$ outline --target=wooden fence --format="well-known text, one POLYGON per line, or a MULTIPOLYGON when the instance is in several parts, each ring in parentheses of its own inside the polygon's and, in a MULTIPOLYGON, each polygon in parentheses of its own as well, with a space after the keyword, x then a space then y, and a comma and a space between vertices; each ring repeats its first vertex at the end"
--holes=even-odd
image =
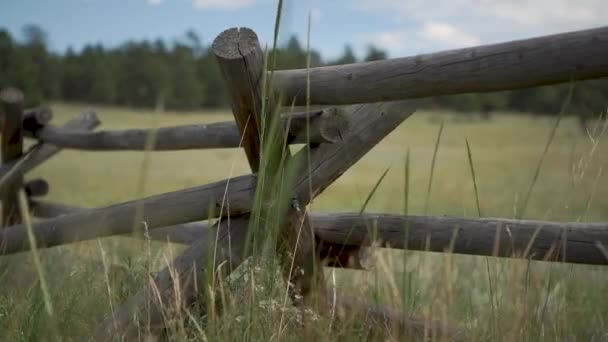
MULTIPOLYGON (((179 288, 182 302, 190 303, 206 275, 223 263, 233 270, 247 257, 245 246, 253 212, 263 216, 270 210, 285 210, 276 247, 280 255, 293 250, 294 265, 301 273, 284 266, 285 276, 293 285, 294 302, 301 294, 306 305, 312 300, 327 301, 323 272, 313 271, 324 265, 359 268, 357 249, 372 242, 370 236, 376 236, 385 247, 418 250, 602 265, 608 265, 608 223, 564 223, 537 221, 345 213, 315 214, 306 212, 306 205, 413 113, 418 105, 416 98, 438 95, 503 90, 604 77, 608 77, 608 27, 425 55, 365 63, 298 70, 265 72, 263 54, 256 35, 251 29, 235 28, 222 32, 212 45, 231 98, 235 122, 162 128, 157 131, 153 150, 170 150, 243 147, 252 170, 252 174, 96 209, 84 209, 40 200, 48 191, 48 184, 40 179, 24 183, 24 175, 64 148, 87 150, 146 150, 148 130, 92 131, 100 123, 93 112, 84 113, 61 127, 51 125, 52 113, 48 108, 23 109, 23 95, 17 89, 7 88, 0 93, 2 164, 0 168, 0 196, 3 228, 0 232, 0 255, 26 251, 31 248, 26 227, 21 222, 18 195, 23 188, 33 215, 40 218, 31 226, 38 249, 101 237, 130 234, 143 227, 133 227, 134 218, 140 212, 152 239, 188 244, 189 248, 174 260, 172 272, 167 268, 102 323, 94 335, 96 339, 106 340, 121 336, 133 338, 141 326, 156 332, 163 328, 162 303, 175 303, 175 289, 179 288), (308 100, 311 105, 331 105, 325 109, 293 114, 284 106, 280 116, 280 104, 305 105, 308 100), (259 184, 276 184, 287 167, 296 173, 296 179, 288 190, 259 184), (267 199, 275 191, 289 195, 286 204, 263 203, 256 209, 256 199, 267 199), (305 143, 303 150, 292 155, 284 144, 305 143), (206 252, 207 248, 217 248, 217 256, 210 265, 206 252), (24 136, 38 142, 25 152, 23 146, 24 136), (271 136, 273 118, 278 119, 280 128, 271 136), (214 224, 202 221, 219 218, 214 224)), ((352 299, 340 295, 337 302, 350 309, 360 309, 377 318, 397 320, 400 326, 417 331, 429 327, 449 331, 444 325, 399 318, 385 309, 362 303, 355 308, 352 299)), ((262 227, 256 234, 266 234, 262 227)))

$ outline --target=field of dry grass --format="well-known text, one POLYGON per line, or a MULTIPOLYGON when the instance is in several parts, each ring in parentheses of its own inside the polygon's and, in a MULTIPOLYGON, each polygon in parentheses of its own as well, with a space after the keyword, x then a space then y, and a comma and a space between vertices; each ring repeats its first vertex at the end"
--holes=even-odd
MULTIPOLYGON (((370 272, 336 271, 336 284, 340 287, 406 308, 409 312, 454 322, 469 330, 469 340, 608 340, 608 269, 598 267, 442 254, 382 250, 375 253, 375 266, 370 272)), ((388 173, 367 207, 368 212, 402 212, 404 204, 404 167, 406 154, 409 149, 411 166, 408 212, 417 214, 478 216, 464 138, 470 143, 483 217, 518 217, 556 118, 540 118, 506 113, 488 121, 461 122, 454 114, 422 111, 410 118, 314 201, 311 211, 358 211, 381 174, 388 168, 388 173), (428 193, 431 160, 441 120, 445 121, 431 188, 428 193)), ((24 253, 0 259, 0 330, 6 340, 67 339, 85 335, 116 305, 141 285, 146 278, 146 264, 143 260, 142 243, 124 238, 93 241, 40 252, 54 310, 51 315, 46 310, 30 256, 24 253), (127 271, 105 282, 103 258, 126 266, 127 271)), ((87 207, 96 207, 192 186, 247 173, 248 168, 243 151, 217 149, 202 151, 152 152, 146 165, 142 152, 88 152, 64 151, 30 174, 30 178, 43 176, 50 184, 49 200, 87 207)), ((608 179, 601 169, 606 167, 608 143, 604 137, 583 134, 575 120, 564 118, 546 155, 525 212, 524 218, 566 221, 608 221, 608 179)), ((272 296, 246 311, 236 302, 220 320, 199 329, 195 323, 176 336, 210 340, 252 340, 289 339, 302 336, 295 325, 280 334, 275 326, 276 316, 287 314, 274 306, 272 296)), ((122 108, 99 108, 103 129, 149 127, 230 120, 229 112, 149 115, 122 108)), ((328 336, 326 322, 317 322, 314 330, 328 340, 357 334, 347 325, 336 328, 328 336)), ((77 105, 55 104, 55 122, 64 122, 84 108, 77 105)), ((154 246, 152 268, 160 268, 173 249, 154 246)), ((264 292, 264 281, 259 281, 260 291, 264 292)))

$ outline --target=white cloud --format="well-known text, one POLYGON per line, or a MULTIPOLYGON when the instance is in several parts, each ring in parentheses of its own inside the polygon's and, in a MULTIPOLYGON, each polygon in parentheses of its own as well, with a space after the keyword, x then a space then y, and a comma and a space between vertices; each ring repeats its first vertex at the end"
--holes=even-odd
POLYGON ((160 5, 163 1, 164 0, 147 0, 147 2, 149 5, 156 6, 160 5))
POLYGON ((396 26, 418 24, 423 25, 429 22, 439 22, 449 24, 471 34, 475 34, 482 42, 499 41, 507 39, 515 39, 601 26, 608 24, 608 0, 357 0, 352 7, 356 10, 368 12, 380 11, 391 15, 396 26))
POLYGON ((200 9, 230 10, 236 10, 248 7, 254 4, 254 0, 193 0, 193 4, 195 8, 200 9))
POLYGON ((406 41, 406 32, 398 31, 385 31, 387 32, 382 32, 378 34, 375 40, 375 44, 382 48, 393 51, 401 51, 405 47, 406 41))
POLYGON ((318 8, 313 8, 311 11, 311 16, 312 20, 317 21, 319 21, 323 16, 323 12, 318 8))
POLYGON ((608 1, 604 0, 512 0, 507 1, 493 0, 478 0, 473 2, 474 7, 478 12, 509 21, 513 23, 533 27, 549 26, 558 28, 562 27, 584 25, 604 25, 608 20, 608 1))
POLYGON ((439 43, 437 44, 444 48, 459 48, 480 45, 482 41, 477 37, 467 33, 455 26, 441 22, 426 22, 418 33, 419 36, 432 42, 439 43))
POLYGON ((396 57, 408 54, 426 53, 441 50, 474 46, 482 44, 480 38, 470 34, 455 26, 443 22, 433 21, 425 22, 422 26, 417 26, 406 29, 399 29, 391 31, 384 31, 373 34, 364 35, 360 38, 368 43, 389 51, 391 55, 396 57))
POLYGON ((459 10, 465 7, 467 2, 476 1, 474 0, 409 0, 405 1, 399 0, 357 0, 354 5, 355 9, 363 11, 387 11, 401 18, 420 20, 429 20, 433 19, 438 20, 442 18, 451 16, 459 10))

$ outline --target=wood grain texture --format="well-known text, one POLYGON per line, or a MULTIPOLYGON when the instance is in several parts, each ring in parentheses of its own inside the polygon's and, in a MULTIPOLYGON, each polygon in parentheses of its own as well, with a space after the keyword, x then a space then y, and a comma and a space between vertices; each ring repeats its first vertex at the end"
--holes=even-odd
POLYGON ((46 219, 75 213, 78 211, 82 211, 87 209, 74 206, 64 204, 60 203, 56 203, 38 199, 28 198, 28 202, 29 206, 32 216, 39 218, 44 218, 46 219))
POLYGON ((263 104, 263 95, 262 82, 264 67, 264 56, 259 44, 257 36, 250 28, 231 28, 218 35, 212 44, 212 48, 218 62, 231 102, 232 111, 238 128, 243 138, 243 146, 253 172, 257 172, 260 166, 260 159, 263 124, 264 117, 262 112, 263 104))
MULTIPOLYGON (((604 255, 600 246, 608 247, 608 223, 592 223, 560 222, 490 218, 471 218, 440 216, 429 216, 381 214, 335 213, 327 214, 311 213, 310 218, 316 234, 325 242, 348 246, 365 246, 372 242, 371 237, 375 234, 382 247, 420 251, 444 252, 449 251, 456 254, 522 258, 597 265, 608 265, 608 255, 604 255)), ((184 244, 191 244, 208 226, 203 222, 161 228, 151 232, 151 239, 184 244)))
MULTIPOLYGON (((416 101, 399 101, 394 102, 347 106, 339 110, 349 117, 352 123, 351 129, 342 143, 333 145, 325 144, 311 148, 309 152, 304 148, 294 157, 302 167, 300 173, 301 177, 297 180, 293 197, 299 199, 301 203, 308 203, 316 197, 390 133, 414 112, 418 104, 416 101)), ((353 267, 361 267, 359 250, 355 248, 340 249, 332 248, 326 249, 322 244, 317 246, 317 253, 325 251, 330 252, 325 256, 325 262, 344 264, 343 261, 354 261, 342 266, 353 267)), ((318 237, 314 240, 318 242, 318 237)))
POLYGON ((297 113, 291 114, 286 114, 291 116, 289 120, 289 130, 286 130, 288 135, 287 140, 288 143, 302 143, 307 144, 334 143, 341 142, 351 129, 351 123, 348 117, 338 108, 328 108, 323 110, 313 111, 307 117, 297 113))
POLYGON ((38 197, 47 195, 49 191, 49 185, 46 180, 39 178, 26 181, 23 187, 27 197, 38 197))
MULTIPOLYGON (((145 219, 149 229, 207 219, 219 214, 217 209, 222 205, 225 191, 228 204, 224 208, 225 215, 236 215, 251 212, 257 181, 255 175, 246 175, 202 186, 180 190, 98 209, 88 209, 82 212, 62 216, 36 223, 33 226, 38 248, 50 247, 100 237, 130 233, 133 229, 133 216, 137 205, 143 205, 145 219)), ((352 128, 344 138, 343 142, 336 144, 321 144, 311 150, 311 160, 312 172, 309 177, 308 168, 303 169, 292 192, 306 203, 319 194, 351 165, 357 161, 381 139, 379 132, 389 133, 411 114, 413 104, 398 103, 347 106, 342 111, 352 122, 352 128), (310 184, 313 190, 312 197, 308 190, 310 184)), ((21 224, 7 228, 0 236, 0 255, 28 250, 27 233, 21 224)), ((293 157, 307 159, 306 150, 293 157)), ((27 161, 21 165, 31 166, 27 161)), ((46 155, 43 149, 39 154, 46 155)))
POLYGON ((450 251, 461 254, 507 257, 522 257, 538 260, 548 260, 573 263, 608 265, 608 256, 603 253, 600 246, 608 247, 608 223, 564 223, 544 221, 500 219, 491 218, 477 219, 441 216, 430 217, 424 216, 407 216, 383 214, 365 215, 364 220, 356 214, 326 214, 322 219, 315 221, 315 229, 323 240, 350 245, 359 245, 368 241, 377 224, 377 238, 387 246, 394 248, 439 252, 450 251))
MULTIPOLYGON (((22 121, 23 134, 27 137, 33 137, 35 132, 51 121, 53 117, 53 113, 50 107, 43 106, 41 107, 30 108, 23 110, 22 121)), ((3 119, 0 115, 0 128, 3 124, 3 119)))
MULTIPOLYGON (((51 126, 44 126, 33 133, 39 141, 64 148, 95 151, 120 150, 144 150, 148 148, 147 143, 148 136, 151 132, 147 129, 134 129, 107 131, 85 132, 51 126)), ((217 123, 198 125, 187 125, 172 127, 163 127, 155 131, 155 143, 151 150, 161 151, 193 149, 222 148, 240 148, 241 136, 234 122, 221 122, 217 123)), ((300 113, 286 114, 282 119, 282 124, 289 137, 287 142, 296 144, 313 143, 332 143, 339 142, 349 129, 350 125, 346 117, 342 116, 334 108, 306 113, 300 113), (307 117, 310 121, 309 136, 307 136, 306 125, 307 117), (285 116, 291 115, 290 120, 285 116)))
MULTIPOLYGON (((316 235, 326 242, 338 245, 351 246, 366 246, 372 242, 371 236, 376 235, 381 247, 419 251, 443 252, 448 251, 458 254, 517 258, 597 265, 608 265, 608 256, 603 254, 601 246, 608 247, 608 222, 560 222, 533 220, 521 220, 497 218, 472 218, 441 216, 428 216, 369 213, 347 213, 309 213, 310 219, 316 235)), ((151 240, 182 244, 191 244, 205 234, 209 227, 208 223, 199 221, 158 228, 150 231, 151 240)), ((83 209, 33 199, 33 203, 40 203, 45 212, 54 215, 61 215, 83 209)))
MULTIPOLYGON (((310 102, 316 105, 338 105, 418 98, 443 95, 506 90, 561 83, 578 80, 608 77, 608 31, 608 27, 599 28, 502 43, 394 59, 346 65, 310 68, 310 102)), ((307 70, 276 71, 273 86, 276 92, 282 92, 285 103, 303 105, 306 101, 306 90, 307 70)))
MULTIPOLYGON (((149 229, 165 226, 201 220, 214 217, 219 214, 219 208, 224 204, 224 195, 226 191, 226 202, 231 203, 225 206, 225 213, 234 215, 249 212, 252 204, 256 181, 256 176, 247 175, 206 185, 144 198, 103 208, 86 210, 38 222, 33 223, 32 230, 36 239, 38 248, 50 247, 62 244, 113 235, 126 234, 143 228, 143 224, 135 227, 133 221, 137 210, 141 208, 143 215, 143 220, 149 229)), ((9 254, 29 250, 26 228, 22 225, 8 227, 0 233, 0 254, 9 254)))
MULTIPOLYGON (((0 91, 0 109, 2 112, 2 123, 0 148, 2 164, 3 166, 20 158, 23 153, 23 131, 22 127, 23 115, 23 95, 19 90, 12 88, 5 88, 0 91)), ((2 227, 10 226, 21 221, 17 198, 18 191, 22 188, 23 182, 23 173, 17 173, 10 179, 2 179, 2 185, 5 190, 0 195, 0 200, 2 207, 2 227)))
POLYGON ((282 266, 284 276, 293 286, 289 288, 292 299, 298 305, 296 298, 302 298, 306 302, 311 303, 312 298, 326 295, 325 284, 321 270, 321 264, 315 254, 315 243, 304 208, 309 202, 301 203, 286 196, 284 184, 290 176, 288 171, 284 170, 291 160, 291 153, 286 144, 288 136, 280 126, 275 127, 273 94, 267 94, 262 87, 262 77, 264 73, 264 57, 256 33, 247 28, 232 28, 221 33, 214 41, 213 48, 230 94, 233 113, 243 140, 244 146, 252 171, 257 173, 261 168, 259 186, 255 195, 262 204, 252 210, 252 225, 257 231, 253 236, 253 248, 256 249, 271 237, 277 236, 274 230, 278 230, 278 239, 274 241, 282 266))
POLYGON ((346 106, 339 109, 343 115, 347 116, 352 124, 350 131, 346 134, 342 143, 336 144, 324 144, 310 149, 310 162, 306 150, 302 150, 294 157, 303 160, 299 179, 296 184, 294 196, 304 203, 308 203, 311 199, 315 197, 353 165, 405 120, 412 115, 418 106, 418 101, 400 101, 346 106))
MULTIPOLYGON (((314 190, 305 194, 301 197, 310 196, 300 203, 307 203, 315 196, 319 194, 345 170, 352 165, 379 142, 383 136, 389 133, 413 112, 415 104, 403 103, 377 104, 362 106, 351 106, 343 109, 343 114, 353 121, 353 130, 349 131, 340 144, 322 144, 311 149, 312 158, 309 162, 315 167, 310 175, 307 170, 303 170, 297 183, 296 189, 309 186, 314 190), (349 154, 345 151, 353 149, 353 144, 359 144, 353 153, 349 154), (347 157, 338 159, 340 152, 344 152, 347 157), (322 159, 332 156, 326 165, 322 159), (325 173, 321 166, 330 168, 325 173), (379 125, 378 118, 384 118, 379 122, 388 122, 379 125), (319 177, 315 177, 315 173, 322 173, 319 177)), ((144 296, 146 290, 142 290, 131 303, 119 308, 115 311, 121 313, 118 317, 105 319, 96 335, 98 340, 108 340, 126 333, 128 337, 137 333, 136 325, 123 321, 132 318, 134 313, 142 312, 147 302, 144 296)), ((180 269, 187 269, 193 265, 204 265, 204 250, 205 242, 199 239, 188 249, 188 253, 178 257, 180 269)), ((181 284, 189 273, 178 271, 179 279, 170 279, 164 276, 161 288, 171 288, 171 284, 166 283, 178 282, 181 284)), ((151 327, 157 327, 152 332, 156 334, 163 325, 162 316, 154 314, 157 320, 149 322, 151 327)), ((232 220, 232 225, 237 224, 248 225, 248 219, 245 215, 241 221, 232 220)), ((295 156, 299 158, 305 158, 307 154, 305 150, 295 156)), ((193 298, 191 293, 182 294, 182 298, 193 298)), ((225 247, 226 240, 218 241, 218 246, 225 247)), ((167 268, 160 273, 167 274, 171 271, 167 268)), ((161 294, 161 300, 166 303, 165 294, 161 294)), ((184 291, 196 291, 192 288, 186 287, 184 291)), ((215 265, 221 264, 224 260, 218 260, 215 265)), ((232 210, 234 206, 232 202, 228 207, 232 210)), ((191 303, 185 300, 185 305, 191 303)), ((150 234, 155 234, 152 229, 150 234)))
MULTIPOLYGON (((3 179, 0 183, 0 194, 7 190, 6 185, 14 179, 30 171, 59 152, 61 148, 57 146, 43 143, 35 145, 22 157, 17 160, 13 160, 0 166, 0 179, 3 179)), ((73 130, 91 130, 101 123, 94 112, 86 111, 67 122, 62 128, 73 130)))

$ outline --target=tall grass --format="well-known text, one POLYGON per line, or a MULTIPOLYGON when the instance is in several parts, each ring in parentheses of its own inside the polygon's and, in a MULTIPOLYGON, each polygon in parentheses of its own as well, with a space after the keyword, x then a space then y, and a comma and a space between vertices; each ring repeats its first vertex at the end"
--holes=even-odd
MULTIPOLYGON (((608 316, 607 275, 603 267, 594 266, 549 264, 545 262, 488 258, 490 272, 485 258, 370 248, 374 264, 369 272, 342 270, 334 271, 338 290, 401 307, 406 313, 448 320, 466 329, 468 340, 598 340, 607 327, 604 317, 608 316)), ((53 335, 53 324, 60 339, 80 338, 91 332, 96 324, 149 280, 148 263, 153 275, 184 247, 122 238, 87 242, 38 252, 55 320, 49 320, 36 266, 28 253, 0 258, 0 328, 6 340, 40 340, 53 335), (106 257, 99 258, 101 245, 106 257)), ((535 170, 539 157, 532 151, 544 149, 547 139, 531 140, 554 128, 552 122, 507 116, 491 122, 462 125, 442 133, 441 152, 435 162, 431 214, 453 213, 463 200, 457 193, 469 194, 471 211, 478 214, 477 200, 483 215, 501 210, 495 206, 509 201, 513 194, 530 183, 522 169, 535 170), (496 148, 483 146, 504 129, 504 137, 517 137, 503 144, 514 147, 524 135, 526 148, 504 151, 498 168, 494 167, 496 148), (463 140, 463 130, 469 142, 470 160, 463 140), (510 169, 510 160, 519 161, 516 168, 510 169), (524 173, 517 184, 512 177, 524 173), (493 188, 502 188, 501 192, 487 192, 493 188)), ((184 312, 185 322, 181 328, 172 321, 169 333, 172 340, 269 340, 278 338, 278 321, 285 320, 280 334, 282 340, 305 340, 304 336, 328 340, 345 339, 364 340, 362 326, 356 319, 335 321, 329 329, 331 318, 283 304, 285 285, 280 274, 263 265, 247 261, 223 282, 222 313, 201 316, 194 307, 184 312)), ((349 209, 342 202, 354 196, 353 183, 366 187, 369 195, 350 210, 358 211, 365 204, 365 211, 396 211, 414 214, 422 212, 426 203, 429 173, 428 165, 436 145, 437 126, 429 123, 424 117, 436 114, 426 112, 412 117, 351 170, 315 204, 316 210, 328 211, 349 209), (406 158, 400 173, 393 167, 379 183, 379 178, 394 161, 393 155, 406 158), (346 178, 356 181, 343 187, 346 178), (398 208, 391 207, 399 198, 398 208)), ((608 189, 608 184, 597 176, 605 161, 601 156, 607 146, 600 137, 570 136, 577 129, 575 121, 565 118, 556 132, 552 147, 545 157, 548 168, 538 178, 528 206, 528 216, 543 218, 548 203, 568 197, 573 208, 571 220, 581 219, 587 205, 589 217, 606 220, 603 197, 608 189), (570 155, 572 143, 578 143, 577 155, 585 158, 586 170, 576 189, 583 197, 569 187, 572 163, 563 155, 570 155), (557 197, 549 190, 564 189, 557 197), (595 200, 587 204, 593 190, 595 200)), ((86 204, 87 193, 73 188, 87 189, 89 178, 65 173, 66 165, 86 165, 81 174, 94 173, 113 157, 116 168, 133 171, 133 180, 139 179, 141 163, 131 153, 125 159, 115 154, 87 159, 90 154, 63 152, 33 176, 48 176, 52 186, 51 197, 65 202, 61 190, 71 190, 72 204, 86 204)), ((176 164, 170 155, 152 154, 146 191, 166 191, 158 175, 164 165, 176 164)), ((185 152, 178 163, 186 165, 183 175, 161 176, 175 188, 185 186, 178 177, 191 177, 187 172, 199 155, 209 156, 216 152, 185 152)), ((241 151, 226 152, 227 162, 220 163, 206 156, 205 165, 230 172, 232 162, 246 163, 241 151)), ((95 177, 107 187, 99 196, 114 196, 118 202, 125 184, 113 187, 111 175, 95 177)), ((123 112, 116 122, 132 118, 123 112)), ((173 122, 174 116, 161 117, 162 122, 173 122)), ((191 179, 193 186, 205 180, 191 179)), ((133 119, 146 120, 140 115, 134 114, 133 119)), ((103 121, 112 123, 111 114, 103 121)))

